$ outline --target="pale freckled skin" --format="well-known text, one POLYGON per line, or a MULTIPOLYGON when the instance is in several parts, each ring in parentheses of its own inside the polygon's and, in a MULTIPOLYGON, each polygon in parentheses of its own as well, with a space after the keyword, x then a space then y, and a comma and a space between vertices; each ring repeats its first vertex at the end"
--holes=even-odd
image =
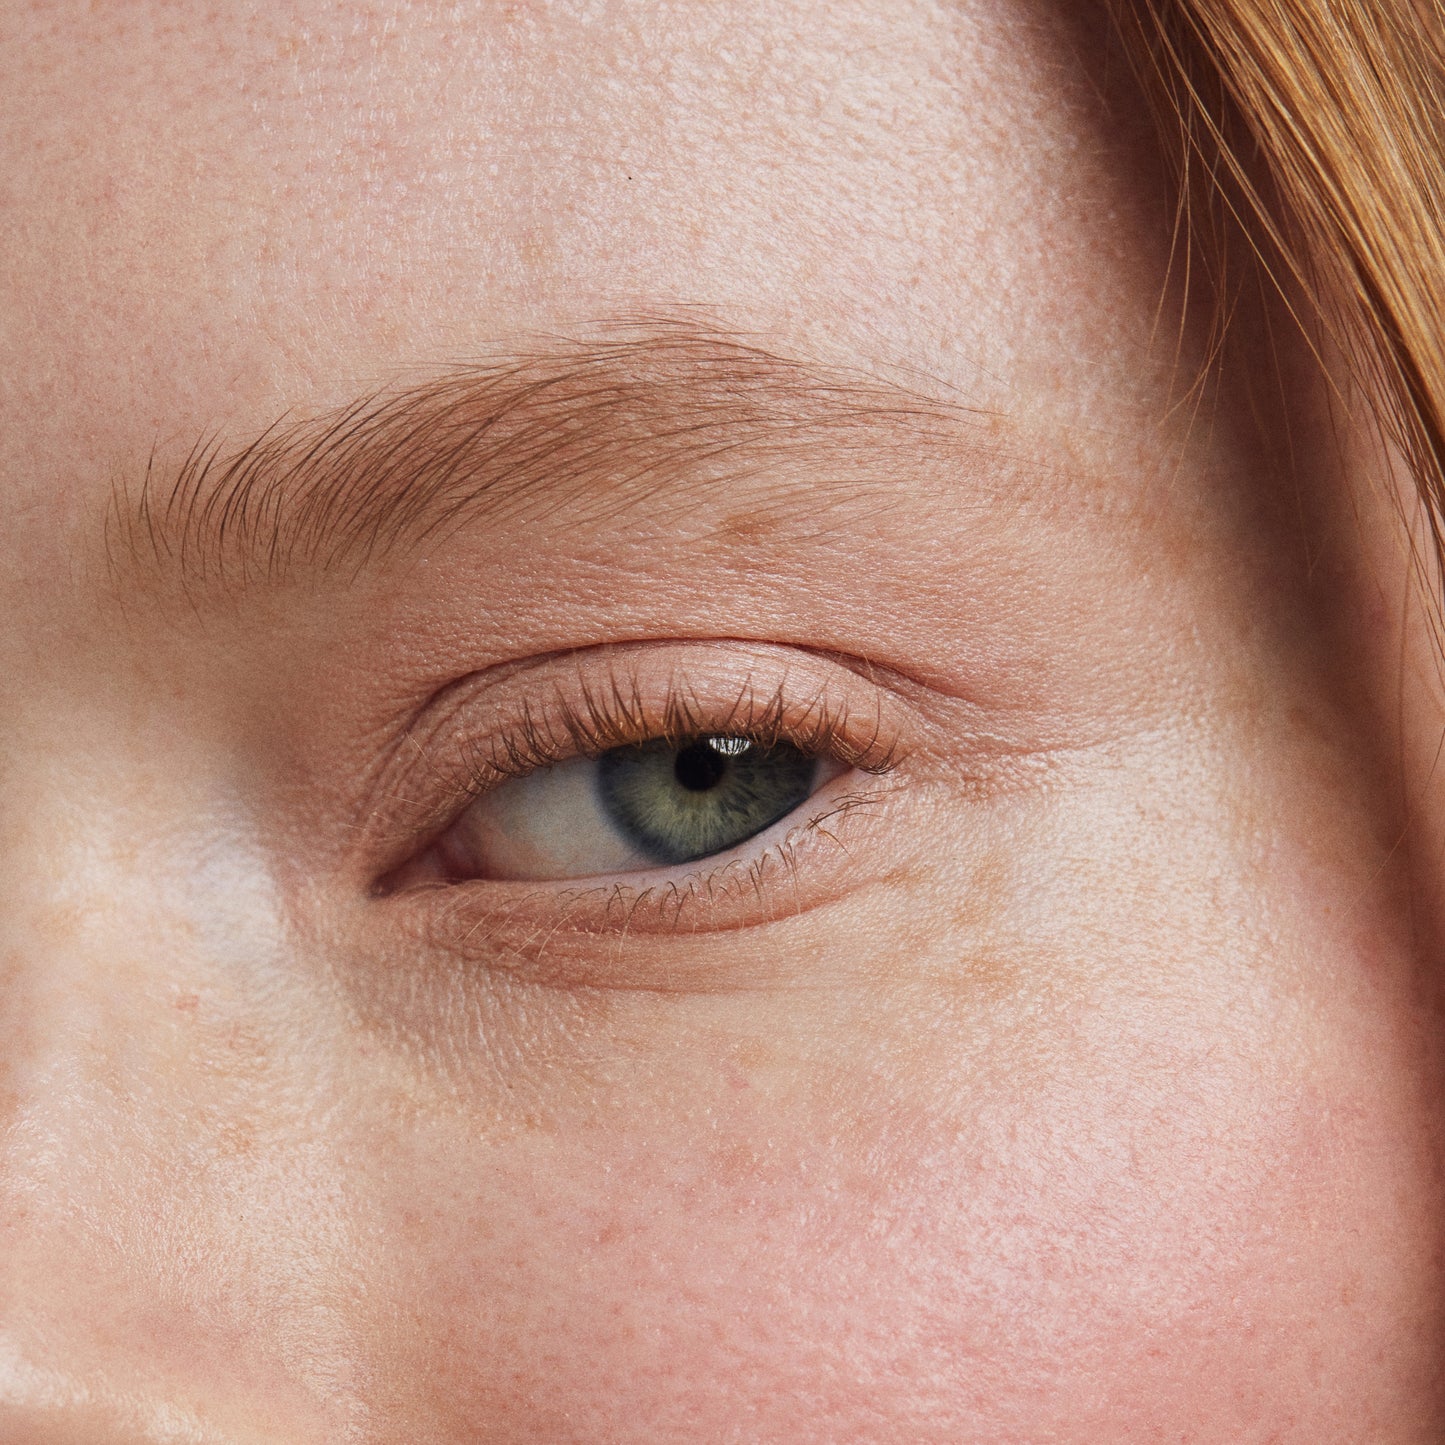
POLYGON ((1379 458, 1278 314, 1246 305, 1203 411, 1179 407, 1204 341, 1168 288, 1171 206, 1142 106, 1092 10, 1029 0, 948 4, 344 6, 301 0, 239 14, 137 0, 96 8, 47 0, 0 19, 7 272, 0 428, 0 1242, 0 1440, 21 1445, 740 1441, 789 1445, 1115 1445, 1115 1441, 1425 1445, 1441 1434, 1445 1330, 1438 672, 1379 458), (948 427, 936 445, 860 431, 834 454, 762 445, 709 453, 679 497, 645 467, 630 510, 594 493, 523 506, 347 576, 188 583, 126 552, 121 512, 206 438, 232 439, 514 350, 635 335, 701 334, 684 373, 743 341, 828 388, 870 377, 948 427), (891 773, 849 783, 866 801, 769 867, 558 902, 538 883, 387 888, 461 803, 455 754, 591 676, 646 689, 646 659, 669 648, 700 707, 735 705, 740 668, 769 696, 820 690, 898 736, 891 773), (493 668, 501 680, 437 723, 428 701, 493 668), (1267 318, 1283 382, 1261 363, 1267 318))

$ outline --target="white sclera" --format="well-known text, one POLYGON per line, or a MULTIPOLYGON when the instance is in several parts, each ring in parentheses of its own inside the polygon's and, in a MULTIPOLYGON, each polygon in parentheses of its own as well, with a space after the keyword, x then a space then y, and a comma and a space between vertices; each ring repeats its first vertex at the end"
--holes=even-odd
POLYGON ((597 762, 589 758, 575 758, 510 780, 478 798, 454 826, 446 850, 452 863, 471 876, 501 880, 553 880, 634 871, 651 865, 610 822, 602 806, 597 785, 597 762))

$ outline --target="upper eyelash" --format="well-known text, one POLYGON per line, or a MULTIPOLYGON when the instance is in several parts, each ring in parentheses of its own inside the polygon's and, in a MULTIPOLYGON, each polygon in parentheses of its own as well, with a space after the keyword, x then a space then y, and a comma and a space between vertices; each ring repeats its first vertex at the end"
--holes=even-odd
POLYGON ((884 775, 897 767, 896 744, 884 739, 881 718, 862 732, 852 724, 846 704, 835 704, 819 693, 801 708, 789 702, 784 683, 762 700, 747 686, 722 713, 702 702, 684 681, 670 684, 661 717, 649 709, 634 681, 629 689, 625 677, 614 671, 603 689, 579 677, 575 702, 556 689, 552 707, 540 713, 524 700, 519 722, 467 750, 464 792, 475 796, 503 782, 578 756, 596 756, 616 747, 658 740, 676 745, 705 734, 740 736, 764 747, 786 742, 806 753, 829 756, 869 774, 884 775))

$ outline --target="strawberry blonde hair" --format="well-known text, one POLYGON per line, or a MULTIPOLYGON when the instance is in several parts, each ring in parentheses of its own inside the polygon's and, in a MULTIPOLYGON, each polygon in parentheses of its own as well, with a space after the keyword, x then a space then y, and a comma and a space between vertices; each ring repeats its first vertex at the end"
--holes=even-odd
POLYGON ((1110 0, 1114 16, 1178 171, 1180 206, 1192 263, 1209 270, 1216 295, 1222 294, 1225 237, 1246 237, 1306 328, 1346 359, 1354 385, 1369 399, 1383 436, 1402 456, 1418 488, 1438 556, 1445 552, 1445 113, 1445 0, 1110 0))

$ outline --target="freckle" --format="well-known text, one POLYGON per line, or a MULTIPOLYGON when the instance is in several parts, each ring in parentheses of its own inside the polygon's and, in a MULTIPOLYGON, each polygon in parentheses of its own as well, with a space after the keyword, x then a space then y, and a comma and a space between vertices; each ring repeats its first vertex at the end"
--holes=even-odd
POLYGON ((759 1182, 762 1175, 763 1160, 750 1146, 741 1143, 717 1151, 713 1156, 716 1182, 725 1186, 734 1186, 759 1182))
POLYGON ((998 916, 1000 907, 1015 885, 1011 863, 995 851, 977 860, 965 885, 950 898, 948 912, 953 928, 967 937, 974 935, 981 929, 988 930, 998 916))
POLYGON ((733 1052, 732 1057, 739 1067, 745 1070, 755 1070, 766 1064, 771 1056, 770 1051, 762 1042, 755 1040, 745 1040, 740 1042, 733 1052))
POLYGON ((173 998, 172 1005, 177 1010, 188 1012, 194 1012, 198 1009, 199 997, 196 993, 182 993, 173 998))
POLYGON ((248 1157, 256 1152, 256 1131, 254 1125, 245 1121, 222 1128, 217 1139, 218 1152, 223 1156, 236 1157, 248 1157))
POLYGON ((775 519, 752 512, 738 512, 724 518, 717 528, 717 535, 721 541, 751 544, 763 540, 778 530, 779 523, 775 519))

